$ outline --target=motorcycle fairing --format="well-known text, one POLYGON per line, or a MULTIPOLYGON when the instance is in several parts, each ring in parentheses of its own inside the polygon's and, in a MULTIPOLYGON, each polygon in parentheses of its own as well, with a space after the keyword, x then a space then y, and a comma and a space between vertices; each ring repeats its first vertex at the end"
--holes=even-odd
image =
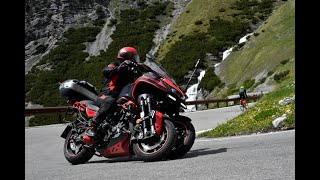
POLYGON ((179 89, 181 88, 179 88, 173 83, 171 83, 173 82, 168 79, 164 77, 163 78, 162 80, 177 91, 182 95, 180 96, 184 96, 184 93, 179 89))
POLYGON ((148 77, 152 75, 148 74, 146 74, 142 76, 137 79, 135 84, 133 88, 132 95, 132 97, 137 98, 133 95, 135 94, 135 90, 138 88, 136 87, 141 85, 140 84, 146 83, 156 87, 157 88, 165 92, 170 92, 170 90, 160 81, 156 81, 155 82, 154 77, 148 77))
POLYGON ((110 142, 106 147, 96 150, 103 156, 109 158, 120 157, 127 156, 129 152, 128 147, 130 142, 130 138, 129 134, 126 134, 122 133, 117 137, 115 137, 111 138, 110 142))
POLYGON ((127 84, 126 87, 125 85, 119 94, 118 97, 118 101, 122 98, 124 97, 128 99, 133 99, 132 94, 132 92, 134 85, 133 83, 129 83, 131 84, 127 84))

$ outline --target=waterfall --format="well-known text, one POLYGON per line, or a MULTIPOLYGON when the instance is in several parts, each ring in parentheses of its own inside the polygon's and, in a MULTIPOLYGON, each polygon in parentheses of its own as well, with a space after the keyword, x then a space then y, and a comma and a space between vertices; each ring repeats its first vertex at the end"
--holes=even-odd
MULTIPOLYGON (((203 78, 205 74, 205 70, 202 70, 200 73, 200 74, 197 79, 198 79, 198 82, 195 84, 194 84, 188 88, 186 94, 188 97, 189 98, 185 101, 194 101, 198 99, 196 99, 197 95, 197 89, 200 82, 202 78, 203 78)), ((192 111, 196 111, 195 105, 188 105, 186 110, 184 111, 188 112, 192 111)))
MULTIPOLYGON (((201 80, 205 74, 205 70, 203 70, 200 73, 199 77, 198 75, 198 83, 194 84, 188 88, 186 94, 188 97, 189 98, 185 101, 195 101, 197 96, 197 89, 199 84, 201 80)), ((223 52, 223 56, 222 60, 224 60, 232 51, 234 47, 232 47, 223 52)), ((185 112, 196 111, 195 105, 188 105, 186 110, 185 111, 185 112)), ((239 44, 245 42, 247 40, 247 36, 249 36, 253 34, 254 33, 248 33, 248 34, 241 38, 240 37, 239 44)), ((221 63, 218 63, 214 65, 215 67, 219 65, 221 63)))
MULTIPOLYGON (((224 60, 232 51, 234 47, 232 47, 223 52, 223 56, 222 60, 224 60)), ((247 41, 247 37, 252 35, 254 33, 248 33, 248 34, 241 38, 240 39, 238 43, 239 44, 244 42, 247 41)), ((219 65, 221 63, 217 63, 216 65, 215 63, 215 67, 219 65)))
POLYGON ((250 33, 246 35, 239 40, 239 44, 244 42, 247 41, 247 37, 252 35, 254 33, 250 33))

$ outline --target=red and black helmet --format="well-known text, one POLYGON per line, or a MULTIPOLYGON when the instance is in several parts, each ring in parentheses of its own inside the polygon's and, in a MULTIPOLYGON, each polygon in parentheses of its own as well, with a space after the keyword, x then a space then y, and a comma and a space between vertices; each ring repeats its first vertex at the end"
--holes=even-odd
POLYGON ((117 58, 122 62, 126 60, 130 60, 136 63, 139 63, 140 60, 138 52, 135 48, 131 47, 124 47, 120 49, 118 53, 117 58))

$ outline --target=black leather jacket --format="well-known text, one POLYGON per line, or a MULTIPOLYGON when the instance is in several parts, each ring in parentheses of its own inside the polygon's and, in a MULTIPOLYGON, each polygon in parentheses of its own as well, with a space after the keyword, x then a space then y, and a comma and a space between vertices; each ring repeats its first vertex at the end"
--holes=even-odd
POLYGON ((107 65, 102 71, 104 78, 104 86, 101 90, 101 94, 110 95, 114 97, 119 94, 123 87, 129 83, 132 83, 134 80, 135 75, 133 73, 129 68, 124 68, 118 69, 119 65, 119 63, 117 62, 113 62, 107 65))

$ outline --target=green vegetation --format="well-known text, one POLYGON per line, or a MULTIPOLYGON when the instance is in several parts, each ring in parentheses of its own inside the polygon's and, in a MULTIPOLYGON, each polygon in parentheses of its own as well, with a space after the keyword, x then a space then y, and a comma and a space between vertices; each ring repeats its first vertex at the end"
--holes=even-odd
POLYGON ((230 120, 226 123, 218 125, 217 127, 210 131, 205 132, 198 135, 197 137, 215 137, 230 136, 248 134, 273 131, 281 129, 290 129, 295 127, 295 101, 292 101, 288 104, 284 106, 280 105, 279 101, 284 99, 286 97, 293 97, 295 94, 295 87, 291 77, 291 79, 284 82, 278 87, 273 91, 267 94, 254 105, 240 115, 230 120), (276 128, 273 126, 272 122, 275 118, 284 115, 282 114, 287 114, 287 119, 283 122, 276 128))
MULTIPOLYGON (((246 89, 250 89, 254 84, 255 83, 255 79, 248 79, 244 81, 243 85, 246 89)), ((239 88, 240 90, 240 87, 239 88)))
POLYGON ((221 87, 222 85, 222 83, 220 79, 214 72, 214 68, 210 68, 212 67, 208 68, 205 75, 201 80, 200 85, 199 83, 199 88, 201 88, 211 91, 215 89, 215 87, 221 87))
POLYGON ((274 80, 279 83, 281 80, 282 80, 289 74, 290 70, 285 70, 287 71, 283 71, 275 74, 274 76, 274 80))
POLYGON ((264 77, 262 78, 249 89, 255 89, 258 85, 263 84, 266 80, 268 78, 264 77))

